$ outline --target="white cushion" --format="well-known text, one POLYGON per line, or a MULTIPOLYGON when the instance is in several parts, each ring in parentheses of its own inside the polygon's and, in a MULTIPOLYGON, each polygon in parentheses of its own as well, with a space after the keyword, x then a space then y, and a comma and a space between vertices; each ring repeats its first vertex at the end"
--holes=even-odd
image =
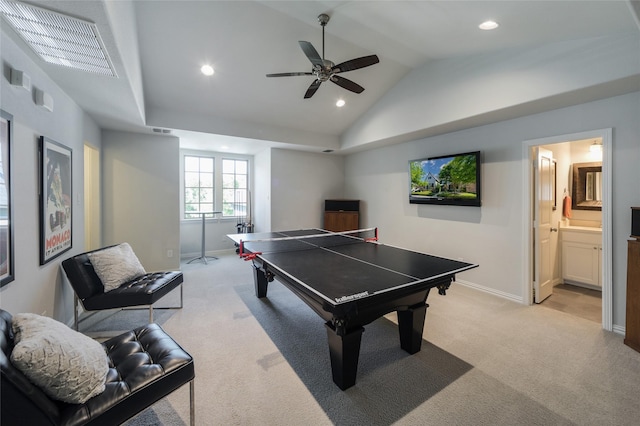
POLYGON ((94 269, 103 284, 105 293, 112 290, 133 279, 146 273, 144 268, 127 242, 120 245, 97 251, 88 255, 94 269))
POLYGON ((51 318, 29 313, 13 315, 12 325, 15 345, 11 355, 11 361, 27 378, 51 397, 68 403, 81 404, 104 391, 106 378, 109 367, 109 360, 102 345, 96 341, 51 318))

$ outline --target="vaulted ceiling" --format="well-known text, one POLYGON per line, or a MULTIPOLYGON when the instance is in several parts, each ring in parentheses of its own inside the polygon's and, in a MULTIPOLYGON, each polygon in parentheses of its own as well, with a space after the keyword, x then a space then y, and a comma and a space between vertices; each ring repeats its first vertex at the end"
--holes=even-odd
POLYGON ((328 147, 340 151, 341 137, 352 125, 413 71, 447 59, 488 56, 517 49, 531 49, 559 42, 631 34, 640 38, 639 7, 636 1, 280 1, 95 0, 75 1, 40 0, 29 3, 45 8, 95 22, 118 76, 107 77, 45 63, 34 54, 2 20, 3 30, 20 43, 38 65, 105 129, 151 132, 153 128, 169 129, 180 137, 185 147, 221 150, 224 144, 233 152, 254 153, 267 146, 283 146, 320 151, 328 147), (322 56, 322 30, 317 18, 323 12, 330 16, 325 35, 325 56, 335 63, 376 53, 380 60, 379 64, 342 74, 366 89, 358 95, 326 81, 310 100, 302 97, 314 78, 310 76, 266 78, 265 74, 284 72, 310 72, 311 64, 298 44, 299 39, 311 42, 322 56), (481 31, 477 26, 488 18, 497 21, 501 27, 492 31, 481 31), (199 69, 205 64, 213 65, 216 73, 208 78, 199 69), (340 109, 334 104, 342 98, 347 104, 340 109))

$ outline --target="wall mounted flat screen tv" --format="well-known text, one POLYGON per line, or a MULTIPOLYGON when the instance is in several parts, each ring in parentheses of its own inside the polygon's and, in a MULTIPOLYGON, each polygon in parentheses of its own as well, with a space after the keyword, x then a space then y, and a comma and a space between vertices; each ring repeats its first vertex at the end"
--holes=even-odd
POLYGON ((481 164, 480 151, 465 153, 413 160, 409 162, 411 179, 409 199, 410 203, 421 204, 432 204, 481 207, 481 187, 480 174, 481 164))

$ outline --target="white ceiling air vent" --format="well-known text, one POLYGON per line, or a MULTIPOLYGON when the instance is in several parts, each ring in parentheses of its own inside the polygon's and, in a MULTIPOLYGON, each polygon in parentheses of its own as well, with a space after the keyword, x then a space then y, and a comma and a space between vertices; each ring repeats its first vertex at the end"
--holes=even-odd
POLYGON ((0 11, 4 18, 33 50, 38 55, 46 62, 102 75, 117 77, 115 71, 102 42, 97 27, 94 23, 65 15, 16 1, 0 0, 0 11))

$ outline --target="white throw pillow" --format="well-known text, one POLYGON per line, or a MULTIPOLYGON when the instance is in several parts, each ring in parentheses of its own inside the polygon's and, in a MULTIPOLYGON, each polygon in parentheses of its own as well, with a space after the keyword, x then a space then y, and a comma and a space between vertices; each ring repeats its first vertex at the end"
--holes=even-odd
POLYGON ((89 258, 96 273, 102 282, 104 287, 104 291, 107 292, 115 289, 127 282, 146 273, 144 268, 136 256, 128 243, 123 243, 119 245, 88 254, 89 258))
POLYGON ((109 368, 109 360, 102 345, 96 341, 51 318, 29 313, 13 315, 12 326, 15 337, 15 346, 11 355, 11 362, 36 385, 52 398, 69 403, 80 404, 105 391, 106 376, 109 368))

